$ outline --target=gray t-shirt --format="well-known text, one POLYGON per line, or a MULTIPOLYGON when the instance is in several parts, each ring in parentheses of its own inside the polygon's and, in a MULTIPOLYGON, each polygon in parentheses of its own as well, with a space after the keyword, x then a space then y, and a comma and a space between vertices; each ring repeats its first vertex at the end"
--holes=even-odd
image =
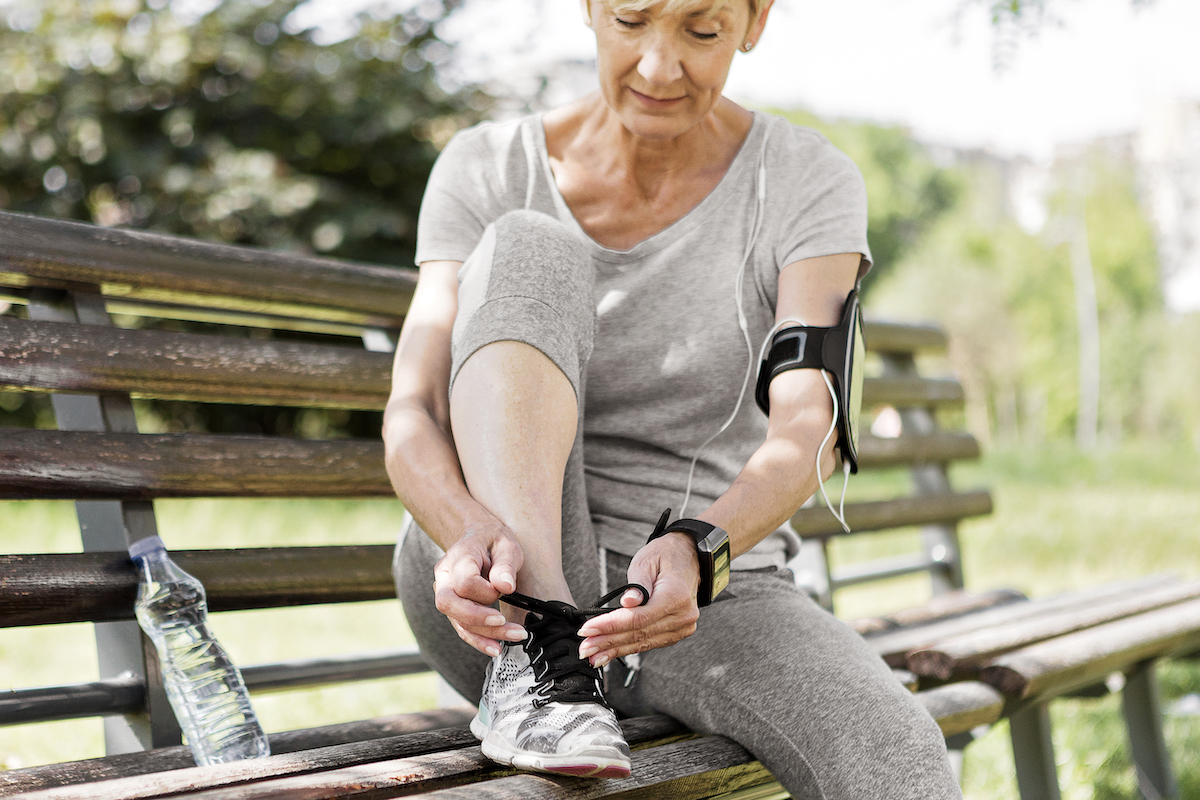
MULTIPOLYGON (((725 491, 766 436, 766 419, 752 399, 760 346, 773 325, 780 268, 801 259, 851 252, 864 254, 860 275, 869 267, 865 186, 856 165, 818 133, 756 111, 751 130, 723 179, 697 206, 672 225, 623 252, 600 246, 580 228, 554 184, 540 117, 480 125, 456 134, 435 164, 420 211, 416 263, 434 260, 466 261, 488 224, 509 211, 526 208, 552 215, 580 236, 595 268, 596 339, 588 366, 584 405, 584 461, 590 510, 600 545, 628 556, 637 552, 665 507, 682 516, 698 514, 725 491), (751 353, 739 324, 735 287, 740 275, 751 353), (690 466, 699 451, 687 509, 682 508, 690 466), (705 445, 731 415, 741 396, 739 412, 725 431, 705 445)), ((799 540, 785 527, 736 560, 734 568, 749 569, 781 564, 794 555, 799 540)))

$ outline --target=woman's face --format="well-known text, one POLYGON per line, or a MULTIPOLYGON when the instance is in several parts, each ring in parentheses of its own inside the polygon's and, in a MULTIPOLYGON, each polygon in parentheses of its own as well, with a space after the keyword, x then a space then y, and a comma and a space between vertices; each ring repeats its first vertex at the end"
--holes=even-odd
POLYGON ((606 102, 632 134, 649 139, 671 139, 691 129, 713 109, 719 99, 734 55, 750 35, 761 32, 761 24, 752 27, 747 0, 730 0, 714 15, 702 3, 690 12, 665 13, 659 5, 644 11, 625 11, 606 0, 585 0, 591 26, 597 37, 600 90, 606 102))

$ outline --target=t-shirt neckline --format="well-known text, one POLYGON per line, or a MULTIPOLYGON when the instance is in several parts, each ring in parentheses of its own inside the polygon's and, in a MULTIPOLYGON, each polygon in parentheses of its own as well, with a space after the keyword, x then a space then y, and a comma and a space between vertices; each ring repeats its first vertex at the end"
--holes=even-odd
POLYGON ((736 185, 742 172, 753 166, 746 163, 751 158, 755 148, 751 146, 762 135, 763 115, 757 111, 753 111, 752 125, 729 166, 717 185, 696 205, 679 219, 626 250, 619 250, 607 247, 594 240, 581 226, 559 191, 551 168, 542 114, 531 117, 529 123, 535 127, 534 141, 543 177, 547 184, 555 207, 559 214, 590 248, 594 257, 607 262, 624 263, 643 258, 668 246, 701 224, 712 209, 719 207, 736 185))

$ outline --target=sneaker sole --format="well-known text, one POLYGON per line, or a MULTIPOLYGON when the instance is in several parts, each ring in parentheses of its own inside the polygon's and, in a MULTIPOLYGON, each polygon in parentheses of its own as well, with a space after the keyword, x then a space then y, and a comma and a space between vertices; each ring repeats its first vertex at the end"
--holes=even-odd
MULTIPOLYGON (((630 762, 619 755, 614 758, 604 758, 589 754, 573 754, 554 756, 513 750, 497 737, 488 734, 482 738, 481 747, 483 754, 494 761, 524 770, 581 777, 604 778, 623 778, 631 776, 630 762)), ((473 724, 472 731, 478 737, 473 724)))

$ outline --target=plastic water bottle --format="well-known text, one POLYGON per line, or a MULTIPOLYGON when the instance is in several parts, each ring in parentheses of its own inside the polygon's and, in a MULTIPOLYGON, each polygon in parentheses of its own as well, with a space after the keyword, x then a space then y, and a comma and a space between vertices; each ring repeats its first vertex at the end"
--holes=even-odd
POLYGON ((153 642, 159 655, 166 693, 197 764, 201 766, 269 755, 269 743, 251 706, 248 693, 240 673, 207 626, 207 601, 202 583, 179 567, 170 557, 160 538, 154 535, 135 542, 128 550, 141 574, 135 610, 139 624, 153 642))

